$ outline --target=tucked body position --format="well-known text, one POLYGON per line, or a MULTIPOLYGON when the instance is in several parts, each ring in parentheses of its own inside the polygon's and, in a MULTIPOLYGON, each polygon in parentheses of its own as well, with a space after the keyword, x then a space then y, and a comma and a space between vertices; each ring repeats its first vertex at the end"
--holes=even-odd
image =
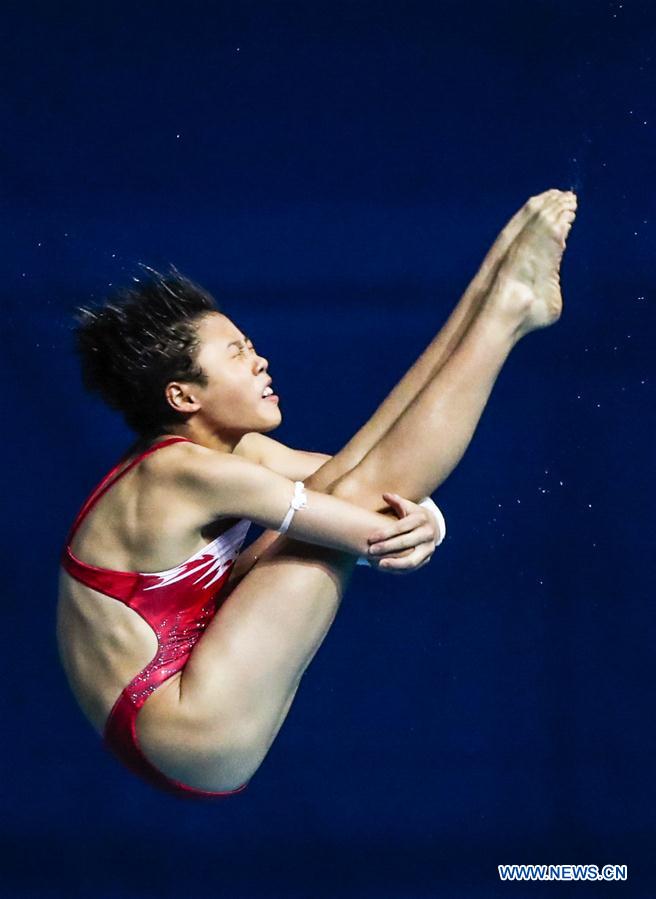
POLYGON ((180 796, 214 798, 242 791, 260 765, 284 721, 306 669, 329 630, 358 559, 388 574, 411 572, 427 563, 444 535, 445 522, 438 508, 423 501, 446 480, 468 447, 498 375, 512 348, 528 333, 552 324, 561 316, 560 264, 577 203, 573 193, 550 190, 527 201, 501 232, 470 285, 436 336, 367 422, 335 456, 292 449, 268 436, 283 420, 266 359, 206 291, 175 271, 136 283, 98 307, 79 309, 75 335, 85 384, 125 417, 137 440, 89 496, 72 525, 62 554, 57 622, 60 655, 70 686, 85 716, 120 760, 150 783, 180 796), (265 532, 242 551, 250 522, 264 526, 265 532))

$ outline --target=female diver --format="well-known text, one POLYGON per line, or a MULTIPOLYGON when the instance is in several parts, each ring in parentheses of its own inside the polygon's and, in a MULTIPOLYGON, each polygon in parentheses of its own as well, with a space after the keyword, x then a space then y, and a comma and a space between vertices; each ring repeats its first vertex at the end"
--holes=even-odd
POLYGON ((573 193, 551 190, 530 199, 505 227, 446 324, 365 425, 335 456, 293 450, 264 435, 282 422, 276 395, 270 393, 268 362, 208 294, 175 271, 123 292, 100 308, 80 310, 76 335, 85 384, 122 413, 139 439, 90 496, 74 522, 62 555, 57 627, 60 656, 71 687, 83 711, 109 747, 128 767, 156 786, 180 796, 214 798, 242 791, 265 757, 288 712, 303 675, 333 621, 358 556, 384 572, 412 571, 429 561, 443 522, 417 503, 440 487, 465 453, 502 365, 515 345, 528 332, 551 324, 561 316, 560 263, 577 204, 573 193), (246 551, 239 551, 251 521, 268 528, 246 551))

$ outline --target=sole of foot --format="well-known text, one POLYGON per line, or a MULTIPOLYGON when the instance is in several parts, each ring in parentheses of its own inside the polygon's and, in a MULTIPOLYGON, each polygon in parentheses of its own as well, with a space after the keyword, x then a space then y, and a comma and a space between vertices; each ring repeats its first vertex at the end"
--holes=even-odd
POLYGON ((512 243, 498 270, 490 296, 491 307, 509 320, 514 320, 517 339, 532 331, 546 327, 556 322, 562 314, 562 298, 560 286, 560 267, 568 235, 575 217, 577 204, 576 196, 571 192, 549 191, 534 200, 534 211, 512 243))

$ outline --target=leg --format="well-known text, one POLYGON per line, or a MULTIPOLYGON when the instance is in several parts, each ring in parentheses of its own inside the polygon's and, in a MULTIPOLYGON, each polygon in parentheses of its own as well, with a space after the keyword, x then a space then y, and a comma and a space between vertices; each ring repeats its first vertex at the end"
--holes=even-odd
MULTIPOLYGON (((144 707, 140 740, 150 759, 168 774, 191 785, 210 790, 233 789, 251 777, 263 760, 283 721, 303 674, 333 621, 354 564, 352 557, 280 537, 228 598, 194 650, 182 676, 178 706, 155 694, 144 707), (152 702, 152 714, 144 716, 152 702)), ((329 491, 378 509, 382 490, 392 490, 411 497, 431 493, 452 468, 468 444, 501 367, 515 343, 525 333, 558 317, 559 292, 554 284, 564 244, 569 207, 548 203, 534 228, 517 240, 476 318, 458 348, 364 460, 329 491)))
MULTIPOLYGON (((529 331, 549 325, 559 317, 562 303, 557 275, 576 204, 573 194, 550 191, 530 201, 509 225, 524 214, 525 228, 512 242, 503 260, 495 266, 496 274, 484 295, 470 301, 466 294, 449 321, 418 362, 433 360, 436 369, 412 399, 409 384, 424 379, 412 369, 397 388, 407 402, 402 414, 390 423, 383 437, 370 448, 356 466, 357 478, 350 478, 348 470, 341 474, 341 453, 322 466, 309 483, 329 484, 334 491, 361 505, 381 509, 380 483, 396 484, 388 489, 415 500, 434 491, 447 478, 466 450, 503 363, 516 342, 529 331), (443 352, 462 328, 464 321, 468 326, 445 360, 443 352)), ((345 448, 345 454, 354 442, 366 448, 368 423, 345 448)), ((390 419, 392 394, 376 414, 390 419)), ((486 279, 485 268, 491 264, 488 257, 477 279, 486 279)))
MULTIPOLYGON (((186 727, 158 729, 152 738, 162 740, 164 755, 152 755, 153 744, 143 732, 139 735, 146 754, 166 773, 192 786, 214 790, 234 789, 252 776, 264 759, 286 715, 304 673, 333 622, 355 562, 352 557, 278 536, 254 567, 234 589, 195 648, 181 678, 181 705, 187 706, 186 727), (189 731, 206 737, 193 753, 186 752, 180 767, 171 767, 169 745, 189 746, 189 731), (203 765, 209 758, 209 770, 203 765)), ((449 428, 439 423, 456 420, 461 431, 470 430, 512 345, 512 335, 499 329, 470 329, 461 353, 453 356, 436 377, 437 392, 443 384, 446 392, 431 420, 431 428, 447 435, 439 449, 451 454, 449 428), (468 425, 460 424, 467 403, 468 425)), ((359 480, 359 465, 328 491, 379 508, 383 489, 430 492, 435 486, 435 466, 439 451, 431 453, 426 474, 414 470, 413 478, 421 474, 422 482, 391 481, 386 472, 379 483, 359 480)), ((392 428, 379 444, 383 455, 389 451, 389 462, 403 442, 403 432, 396 434, 392 428)), ((422 414, 424 403, 405 412, 400 421, 410 414, 422 414)), ((458 452, 463 443, 459 434, 458 452)))
MULTIPOLYGON (((504 227, 486 256, 479 270, 446 322, 425 350, 372 415, 335 457, 321 467, 306 484, 316 490, 326 491, 359 464, 395 423, 431 379, 437 374, 459 345, 484 302, 508 250, 530 220, 535 217, 544 202, 561 194, 556 190, 551 190, 528 200, 504 227)), ((278 534, 268 531, 257 539, 240 562, 240 577, 233 582, 233 589, 264 553, 276 541, 278 534)))
POLYGON ((457 348, 476 316, 486 297, 509 248, 527 224, 537 213, 547 198, 554 198, 560 192, 552 190, 532 198, 513 216, 500 233, 485 258, 478 272, 443 326, 424 351, 367 421, 339 453, 339 466, 332 464, 315 483, 325 487, 329 486, 326 475, 336 480, 355 467, 392 426, 424 387, 439 371, 457 348))

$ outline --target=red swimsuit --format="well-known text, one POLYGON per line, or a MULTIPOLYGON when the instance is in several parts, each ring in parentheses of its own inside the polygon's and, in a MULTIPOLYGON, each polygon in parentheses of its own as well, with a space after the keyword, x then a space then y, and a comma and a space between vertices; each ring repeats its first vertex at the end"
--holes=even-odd
POLYGON ((108 717, 104 732, 104 744, 131 770, 155 786, 181 796, 219 798, 242 791, 248 782, 233 791, 213 792, 198 790, 167 777, 146 759, 139 746, 136 733, 136 715, 150 694, 159 686, 184 667, 194 646, 213 617, 233 564, 238 555, 251 522, 244 519, 186 560, 170 570, 153 573, 115 571, 86 564, 74 557, 69 546, 84 517, 111 485, 152 452, 187 438, 173 437, 151 447, 136 457, 118 474, 123 459, 105 477, 87 499, 74 521, 62 555, 62 565, 69 575, 95 590, 122 602, 139 613, 157 635, 158 647, 154 658, 122 691, 108 717))

